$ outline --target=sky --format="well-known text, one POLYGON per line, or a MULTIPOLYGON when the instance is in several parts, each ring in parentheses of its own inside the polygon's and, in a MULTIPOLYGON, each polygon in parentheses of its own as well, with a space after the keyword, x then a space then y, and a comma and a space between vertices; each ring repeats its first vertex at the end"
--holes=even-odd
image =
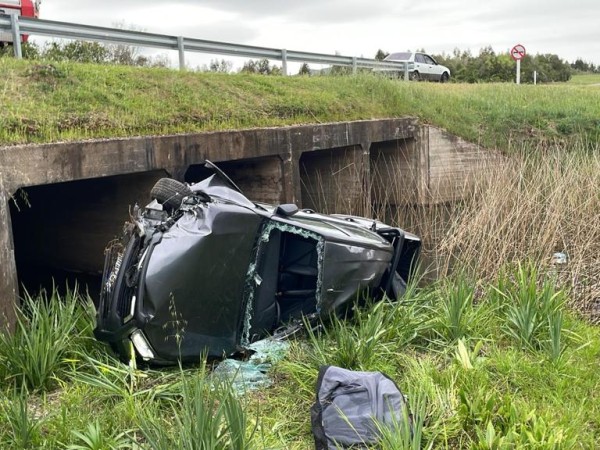
MULTIPOLYGON (((305 0, 297 1, 257 0, 182 0, 176 1, 135 0, 42 0, 39 18, 111 27, 118 23, 143 31, 235 43, 293 50, 373 58, 379 48, 389 52, 423 49, 432 54, 452 53, 455 48, 469 49, 476 55, 482 47, 491 45, 496 52, 505 52, 518 43, 524 45, 528 53, 553 53, 571 62, 578 58, 600 65, 600 0, 390 0, 305 0)), ((210 55, 194 60, 199 63, 221 57, 210 55)), ((176 62, 177 57, 174 53, 170 58, 176 62)))

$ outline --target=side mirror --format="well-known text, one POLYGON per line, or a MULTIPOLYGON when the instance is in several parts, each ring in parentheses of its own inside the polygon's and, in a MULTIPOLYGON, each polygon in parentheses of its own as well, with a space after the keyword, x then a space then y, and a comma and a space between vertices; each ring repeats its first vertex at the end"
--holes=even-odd
POLYGON ((299 210, 298 206, 294 204, 282 204, 277 206, 275 210, 275 214, 280 216, 287 217, 291 216, 297 213, 299 210))

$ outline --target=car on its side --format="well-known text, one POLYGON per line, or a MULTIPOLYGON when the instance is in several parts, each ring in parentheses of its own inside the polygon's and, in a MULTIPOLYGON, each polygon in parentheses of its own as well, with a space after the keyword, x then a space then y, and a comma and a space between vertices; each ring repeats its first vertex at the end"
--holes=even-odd
POLYGON ((384 61, 395 61, 408 63, 409 79, 417 81, 421 80, 438 81, 442 83, 449 81, 451 74, 448 68, 440 64, 431 56, 427 54, 419 52, 395 52, 397 53, 392 53, 385 58, 384 61))
POLYGON ((198 362, 201 356, 222 357, 244 351, 250 343, 272 334, 287 337, 307 323, 317 324, 319 320, 347 310, 362 291, 375 299, 400 297, 412 274, 422 244, 417 236, 375 220, 345 215, 324 215, 289 204, 274 206, 250 201, 230 179, 211 162, 206 163, 215 173, 195 184, 188 185, 169 178, 160 179, 150 193, 154 200, 144 208, 133 208, 121 238, 108 244, 97 316, 96 337, 110 344, 124 361, 132 357, 158 364, 172 364, 178 361, 198 362))

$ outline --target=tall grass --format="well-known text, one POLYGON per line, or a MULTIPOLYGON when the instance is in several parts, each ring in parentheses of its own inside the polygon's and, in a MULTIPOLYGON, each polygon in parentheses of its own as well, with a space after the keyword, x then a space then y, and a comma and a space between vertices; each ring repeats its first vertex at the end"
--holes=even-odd
POLYGON ((452 342, 469 335, 474 326, 477 319, 476 312, 473 304, 474 288, 474 284, 464 277, 458 277, 453 280, 442 285, 442 294, 436 305, 433 305, 432 316, 432 328, 438 336, 448 342, 452 342))
POLYGON ((69 370, 78 358, 78 353, 88 351, 93 344, 92 331, 93 322, 89 308, 90 300, 80 296, 76 290, 68 290, 63 297, 55 290, 48 296, 45 292, 34 298, 27 293, 17 311, 16 329, 13 334, 6 331, 0 333, 0 376, 3 383, 10 382, 31 390, 47 390, 56 385, 56 378, 69 370), (84 302, 89 302, 87 306, 84 302))
POLYGON ((387 189, 373 192, 374 215, 418 234, 423 242, 423 265, 428 267, 433 278, 444 278, 457 271, 466 271, 474 279, 493 280, 505 264, 522 261, 535 261, 539 268, 556 275, 557 283, 571 288, 570 305, 590 317, 600 317, 600 260, 597 256, 600 250, 600 153, 598 143, 574 140, 570 145, 562 143, 541 141, 534 145, 523 143, 520 148, 513 147, 510 155, 482 168, 479 176, 473 173, 465 186, 462 199, 456 202, 430 205, 420 204, 415 192, 406 191, 402 176, 393 177, 390 173, 402 173, 392 160, 372 164, 372 176, 376 183, 383 185, 387 189), (566 253, 568 264, 556 264, 552 257, 555 252, 566 253))
POLYGON ((184 449, 195 450, 244 450, 253 448, 254 429, 242 401, 235 394, 230 384, 209 378, 205 365, 201 365, 199 371, 191 376, 187 376, 181 371, 181 394, 178 399, 170 401, 166 406, 156 405, 148 407, 148 411, 140 411, 140 432, 151 448, 157 450, 184 449))
POLYGON ((20 392, 16 389, 12 389, 7 396, 0 396, 0 445, 4 448, 9 448, 13 446, 17 448, 35 448, 39 445, 41 440, 40 431, 42 421, 34 417, 28 406, 28 401, 29 395, 26 390, 20 392))
POLYGON ((476 181, 473 193, 456 210, 448 224, 448 231, 440 244, 439 251, 444 260, 442 273, 448 274, 454 265, 465 268, 481 277, 492 279, 506 263, 534 260, 548 272, 555 273, 559 281, 572 287, 573 307, 583 312, 592 313, 598 307, 600 262, 600 198, 600 151, 587 151, 583 145, 575 143, 573 149, 560 146, 533 152, 525 150, 508 158, 505 163, 494 169, 492 176, 486 176, 476 181), (553 252, 567 253, 569 260, 566 266, 552 264, 553 252))
POLYGON ((433 448, 433 441, 427 442, 424 436, 424 426, 427 404, 427 396, 415 386, 410 386, 407 395, 407 401, 408 407, 402 409, 402 414, 400 419, 393 418, 391 426, 385 426, 378 424, 377 429, 380 436, 380 446, 382 450, 411 450, 428 449, 433 448))
MULTIPOLYGON (((581 401, 580 396, 591 395, 597 401, 595 363, 600 347, 598 343, 576 346, 570 344, 580 331, 575 330, 573 319, 564 308, 566 293, 555 288, 552 277, 532 265, 508 265, 495 280, 479 283, 475 300, 473 282, 463 274, 410 294, 415 303, 393 304, 382 302, 369 306, 349 322, 334 321, 319 334, 311 333, 307 344, 296 344, 294 353, 278 369, 280 382, 264 410, 271 411, 262 421, 276 428, 289 448, 306 448, 309 429, 297 410, 299 405, 306 411, 314 399, 314 386, 318 365, 335 364, 361 370, 381 370, 391 376, 407 394, 413 415, 414 432, 407 434, 404 424, 381 430, 381 449, 425 448, 574 448, 578 440, 584 448, 595 442, 595 424, 590 430, 587 425, 600 411, 595 405, 581 401), (529 334, 528 323, 515 320, 523 305, 532 301, 536 301, 533 333, 529 334), (306 434, 298 436, 298 428, 303 426, 306 434)), ((584 344, 589 338, 583 335, 577 339, 584 344)))
POLYGON ((374 303, 362 304, 356 303, 353 309, 351 318, 343 318, 333 315, 322 327, 315 329, 307 327, 308 340, 311 346, 306 353, 313 368, 322 365, 336 365, 344 368, 358 370, 386 370, 391 368, 385 364, 410 345, 423 338, 430 326, 427 319, 426 310, 431 307, 431 297, 428 291, 417 292, 417 281, 408 284, 404 300, 394 302, 387 299, 374 303))
POLYGON ((72 433, 77 440, 77 442, 66 447, 69 450, 113 450, 131 448, 131 442, 126 436, 125 432, 114 434, 104 432, 98 421, 96 421, 88 424, 85 430, 79 431, 74 430, 72 433))

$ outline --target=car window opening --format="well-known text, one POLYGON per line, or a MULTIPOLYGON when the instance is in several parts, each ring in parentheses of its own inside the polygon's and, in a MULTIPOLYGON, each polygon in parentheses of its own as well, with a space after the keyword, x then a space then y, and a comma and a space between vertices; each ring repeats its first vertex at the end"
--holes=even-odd
POLYGON ((246 334, 251 341, 290 322, 301 320, 303 315, 308 315, 318 311, 320 278, 319 273, 322 248, 319 237, 310 233, 285 224, 270 222, 262 234, 257 251, 256 261, 248 275, 251 280, 251 292, 248 299, 250 303, 246 313, 250 316, 247 322, 250 331, 246 334))

